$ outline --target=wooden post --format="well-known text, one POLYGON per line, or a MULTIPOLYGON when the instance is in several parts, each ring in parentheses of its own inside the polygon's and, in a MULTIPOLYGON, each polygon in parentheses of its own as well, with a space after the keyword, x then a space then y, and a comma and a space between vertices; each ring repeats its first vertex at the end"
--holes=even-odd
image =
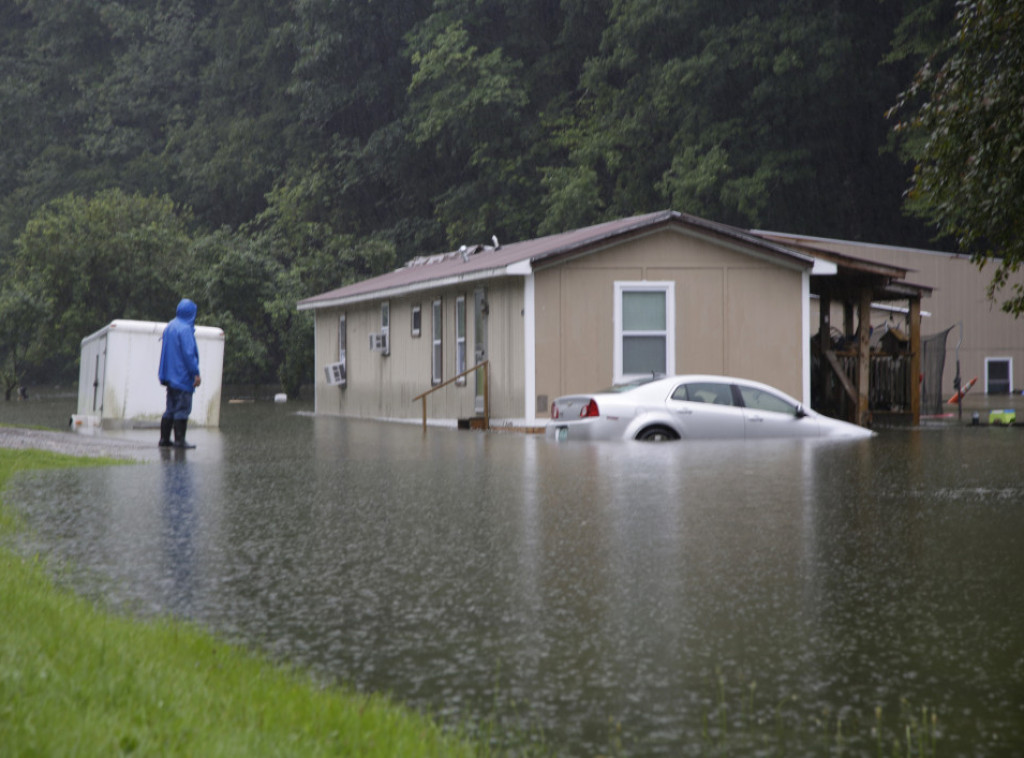
POLYGON ((919 296, 911 298, 909 303, 910 357, 910 363, 909 380, 911 385, 909 389, 910 403, 910 411, 912 419, 912 424, 916 426, 920 423, 921 399, 921 302, 919 296))
POLYGON ((859 301, 859 315, 857 357, 857 394, 856 423, 865 427, 869 426, 870 420, 870 407, 869 403, 870 391, 870 320, 872 291, 870 287, 866 287, 861 290, 859 301))
POLYGON ((843 335, 848 340, 852 339, 855 334, 853 323, 853 304, 848 300, 844 300, 843 305, 843 335))

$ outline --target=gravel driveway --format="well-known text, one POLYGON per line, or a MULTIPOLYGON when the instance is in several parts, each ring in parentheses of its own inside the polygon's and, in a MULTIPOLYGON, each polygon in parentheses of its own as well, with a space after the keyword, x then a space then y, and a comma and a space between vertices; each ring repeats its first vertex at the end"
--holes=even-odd
POLYGON ((137 460, 152 460, 157 449, 155 440, 149 444, 136 440, 107 436, 97 436, 80 434, 72 432, 49 431, 0 426, 0 448, 27 449, 37 449, 78 456, 119 458, 137 460))

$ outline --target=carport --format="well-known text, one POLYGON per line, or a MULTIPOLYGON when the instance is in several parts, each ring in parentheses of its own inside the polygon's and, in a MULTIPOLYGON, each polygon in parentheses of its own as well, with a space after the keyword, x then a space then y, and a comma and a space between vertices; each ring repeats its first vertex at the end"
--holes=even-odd
POLYGON ((906 417, 913 425, 920 422, 922 369, 921 300, 931 294, 931 288, 906 282, 907 269, 859 259, 828 251, 800 246, 817 259, 834 265, 834 273, 816 274, 811 277, 810 292, 819 299, 819 330, 812 343, 812 406, 820 412, 865 426, 871 425, 873 412, 883 409, 885 413, 906 417), (871 340, 872 309, 882 307, 906 316, 906 340, 897 348, 891 342, 872 351, 871 340), (842 323, 833 325, 834 313, 842 323))

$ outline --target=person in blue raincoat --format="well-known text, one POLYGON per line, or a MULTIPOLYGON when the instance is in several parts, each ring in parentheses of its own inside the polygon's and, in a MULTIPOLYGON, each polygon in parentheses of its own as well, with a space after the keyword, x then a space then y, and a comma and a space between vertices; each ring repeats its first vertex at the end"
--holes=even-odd
POLYGON ((172 446, 182 448, 195 448, 186 442, 186 434, 188 419, 191 412, 193 395, 201 383, 198 348, 195 336, 196 303, 185 297, 178 304, 175 318, 167 324, 163 332, 158 376, 160 383, 166 387, 166 408, 161 420, 160 446, 172 446), (174 442, 170 441, 172 430, 174 434, 174 442))

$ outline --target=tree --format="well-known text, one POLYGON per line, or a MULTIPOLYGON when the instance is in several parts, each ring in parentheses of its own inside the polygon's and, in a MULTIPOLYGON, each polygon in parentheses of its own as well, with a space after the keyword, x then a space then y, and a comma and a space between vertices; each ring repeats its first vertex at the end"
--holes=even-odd
POLYGON ((916 162, 906 202, 908 210, 928 220, 943 235, 947 235, 982 268, 991 260, 996 266, 988 291, 993 300, 1003 295, 1002 309, 1018 316, 1024 313, 1024 284, 1010 280, 1024 262, 1024 81, 1024 4, 1017 0, 971 0, 958 3, 955 32, 918 72, 910 87, 902 93, 891 113, 900 117, 895 127, 910 155, 916 162))
POLYGON ((26 373, 34 366, 45 364, 46 358, 35 339, 34 327, 38 324, 42 311, 40 303, 26 292, 15 287, 7 285, 5 280, 5 285, 0 292, 0 384, 3 388, 5 400, 9 401, 14 390, 24 383, 26 373))
POLYGON ((32 217, 15 243, 15 253, 3 287, 25 292, 38 317, 29 327, 32 340, 44 354, 62 362, 65 368, 76 365, 81 339, 116 318, 165 320, 183 294, 179 286, 190 265, 188 258, 189 236, 186 230, 187 212, 165 197, 129 195, 119 190, 108 190, 87 198, 71 194, 47 204, 32 217))
POLYGON ((436 163, 435 215, 444 224, 449 242, 489 239, 492 233, 504 234, 508 227, 503 221, 522 194, 522 178, 528 174, 522 163, 524 152, 517 126, 529 98, 521 79, 522 64, 507 57, 500 47, 484 52, 474 45, 462 21, 456 20, 436 30, 426 23, 412 55, 414 70, 409 88, 410 137, 418 146, 428 146, 436 163))
POLYGON ((898 66, 879 66, 905 9, 898 3, 847 4, 826 0, 783 0, 777 3, 723 3, 716 0, 619 0, 612 4, 599 49, 586 63, 574 112, 562 115, 553 138, 560 141, 564 159, 543 167, 546 213, 542 227, 546 231, 668 206, 739 226, 757 225, 853 239, 925 239, 921 228, 900 216, 901 168, 895 156, 879 152, 889 130, 883 114, 899 89, 898 66))
POLYGON ((223 228, 195 240, 190 258, 195 262, 188 273, 187 291, 195 293, 205 321, 225 329, 224 382, 239 384, 257 384, 277 380, 288 394, 296 395, 301 385, 312 380, 314 339, 311 314, 295 310, 297 301, 314 293, 381 273, 394 265, 394 247, 381 239, 362 239, 338 233, 324 219, 324 206, 331 205, 318 175, 304 183, 279 187, 267 196, 268 209, 238 231, 223 228))

